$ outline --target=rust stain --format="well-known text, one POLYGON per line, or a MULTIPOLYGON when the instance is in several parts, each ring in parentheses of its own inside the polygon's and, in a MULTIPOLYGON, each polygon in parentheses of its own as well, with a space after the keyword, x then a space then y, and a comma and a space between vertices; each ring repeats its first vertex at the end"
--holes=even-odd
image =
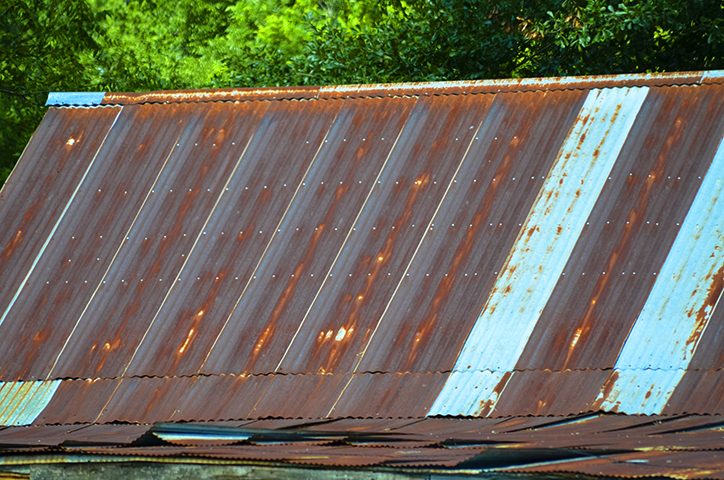
POLYGON ((603 403, 611 394, 619 377, 619 371, 612 371, 606 379, 602 387, 602 391, 594 402, 591 406, 592 410, 600 410, 603 403))
POLYGON ((695 316, 694 328, 686 343, 685 355, 690 352, 692 353, 706 325, 718 303, 724 289, 724 264, 717 272, 709 277, 711 282, 708 287, 706 297, 700 307, 696 312, 688 312, 689 317, 695 316))
POLYGON ((476 410, 474 415, 482 417, 488 416, 492 411, 499 398, 500 395, 507 384, 513 373, 514 372, 505 372, 500 381, 493 390, 488 400, 480 402, 479 408, 476 410))
POLYGON ((0 255, 1 261, 6 261, 14 251, 22 242, 24 235, 22 230, 18 230, 15 236, 8 242, 3 250, 2 255, 0 255))

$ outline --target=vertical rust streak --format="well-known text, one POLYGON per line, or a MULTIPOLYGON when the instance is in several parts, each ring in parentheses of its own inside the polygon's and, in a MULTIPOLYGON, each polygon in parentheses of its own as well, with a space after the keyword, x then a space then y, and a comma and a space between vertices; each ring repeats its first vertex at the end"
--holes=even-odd
POLYGON ((247 150, 255 135, 252 135, 246 145, 222 189, 204 223, 200 229, 192 246, 188 253, 184 262, 173 281, 157 310, 154 316, 135 349, 130 359, 126 365, 121 375, 122 378, 128 370, 149 332, 156 320, 171 292, 177 283, 187 264, 207 225, 214 213, 231 179, 241 163, 245 155, 247 150))
POLYGON ((176 145, 180 138, 180 134, 172 146, 171 150, 165 160, 147 193, 139 209, 125 234, 121 239, 121 241, 114 255, 94 291, 80 315, 59 353, 56 359, 46 377, 46 380, 49 380, 56 366, 84 316, 94 299, 99 289, 100 289, 123 246, 127 237, 128 237, 156 185, 168 162, 175 149, 176 145))
POLYGON ((300 189, 307 177, 312 167, 315 163, 334 125, 339 114, 339 108, 331 122, 327 131, 322 139, 318 148, 296 188, 294 193, 279 221, 274 229, 272 234, 254 269, 250 275, 245 286, 214 341, 212 345, 198 369, 196 373, 200 373, 229 323, 233 315, 249 287, 265 256, 271 245, 275 239, 278 231, 297 196, 300 189))
POLYGON ((428 223, 422 236, 406 267, 401 276, 400 279, 375 327, 362 352, 360 353, 355 366, 353 372, 357 371, 370 345, 398 291, 408 272, 422 244, 425 240, 427 234, 430 230, 440 209, 462 166, 466 159, 474 141, 482 126, 485 118, 483 118, 472 136, 469 144, 449 182, 445 191, 428 223))
POLYGON ((323 280, 299 325, 289 344, 277 365, 274 372, 278 372, 283 362, 296 339, 318 298, 326 284, 328 279, 343 251, 352 233, 355 229, 358 221, 378 183, 380 177, 393 153, 409 119, 409 115, 400 131, 376 177, 370 190, 350 227, 342 244, 340 247, 323 280))

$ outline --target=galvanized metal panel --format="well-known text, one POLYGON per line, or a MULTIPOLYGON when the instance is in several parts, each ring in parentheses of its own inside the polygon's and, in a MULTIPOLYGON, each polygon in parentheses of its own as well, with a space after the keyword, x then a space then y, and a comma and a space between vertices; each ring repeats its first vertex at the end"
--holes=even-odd
MULTIPOLYGON (((138 212, 145 204, 182 131, 179 125, 189 120, 194 109, 194 105, 154 106, 140 108, 131 106, 124 109, 88 175, 70 211, 56 229, 51 249, 44 254, 18 300, 14 314, 26 320, 6 326, 6 336, 0 338, 0 347, 14 359, 3 366, 6 376, 20 378, 46 378, 53 373, 53 366, 60 356, 74 341, 74 333, 88 324, 90 303, 104 287, 109 269, 115 264, 131 228, 137 223, 138 212), (17 342, 18 335, 37 341, 17 342), (169 114, 175 118, 176 122, 168 122, 169 114), (42 349, 37 343, 42 338, 42 349)), ((84 377, 79 372, 65 371, 68 377, 84 377)), ((73 352, 69 354, 83 356, 86 352, 73 352)), ((96 347, 102 350, 103 342, 96 347)))
POLYGON ((255 406, 250 415, 256 417, 311 418, 316 419, 325 417, 341 394, 349 381, 350 375, 314 375, 306 374, 304 375, 273 375, 273 381, 255 406))
POLYGON ((510 416, 525 412, 532 415, 565 415, 585 413, 594 410, 594 399, 597 392, 607 379, 608 371, 595 369, 581 370, 552 371, 546 370, 531 370, 515 371, 510 378, 496 403, 495 408, 489 415, 494 416, 510 416))
MULTIPOLYGON (((215 344, 206 346, 201 357, 188 362, 195 372, 241 372, 269 373, 276 370, 316 301, 319 290, 326 284, 337 279, 330 271, 336 260, 335 253, 355 235, 355 214, 364 205, 384 163, 393 142, 373 141, 388 134, 396 135, 402 127, 415 103, 414 99, 374 100, 368 103, 356 101, 344 102, 334 121, 315 131, 326 135, 315 143, 316 157, 304 177, 295 181, 298 190, 292 199, 283 199, 286 210, 270 228, 276 233, 261 256, 247 258, 255 267, 250 283, 241 296, 237 295, 214 336, 215 344)), ((284 149, 278 154, 281 168, 299 148, 295 142, 305 146, 306 136, 292 137, 288 135, 287 142, 280 146, 284 149)), ((272 182, 278 186, 278 172, 271 171, 272 182)), ((165 361, 159 358, 152 363, 165 361)))
POLYGON ((336 418, 342 417, 393 418, 421 418, 426 414, 449 374, 436 372, 437 373, 415 373, 411 374, 395 373, 360 373, 354 374, 351 380, 345 384, 345 390, 336 400, 331 409, 325 413, 325 417, 336 418))
POLYGON ((103 100, 106 92, 50 92, 46 102, 46 106, 71 106, 75 105, 86 106, 99 105, 103 100))
POLYGON ((711 139, 724 135, 724 105, 719 87, 702 86, 652 89, 646 99, 606 183, 564 270, 567 275, 560 279, 516 367, 521 370, 534 369, 564 370, 569 369, 612 368, 626 337, 643 306, 681 226, 718 146, 711 139))
POLYGON ((411 372, 447 371, 452 369, 461 346, 478 317, 521 227, 585 97, 582 91, 537 92, 496 95, 449 191, 442 201, 414 260, 390 305, 381 329, 386 333, 374 337, 360 366, 361 371, 388 371, 411 372))
POLYGON ((718 305, 724 285, 724 254, 722 247, 724 236, 724 224, 718 226, 724 216, 724 141, 719 148, 703 181, 650 294, 619 355, 611 382, 600 391, 601 408, 628 413, 661 413, 689 364, 702 334, 705 330, 712 312, 718 305))
POLYGON ((33 425, 67 424, 76 423, 92 423, 98 420, 100 415, 120 383, 120 379, 89 379, 85 380, 61 380, 51 400, 34 421, 33 425))
POLYGON ((556 159, 523 226, 485 306, 456 363, 455 370, 464 371, 490 369, 509 371, 513 369, 535 324, 560 276, 611 169, 617 158, 624 141, 648 92, 645 88, 591 91, 556 159), (517 319, 515 332, 511 332, 509 327, 510 317, 517 319))
MULTIPOLYGON (((258 310, 253 317, 245 309, 246 305, 268 307, 270 292, 260 291, 256 284, 280 286, 282 280, 271 276, 280 272, 267 272, 263 268, 272 251, 271 247, 280 233, 283 219, 288 217, 291 204, 305 185, 305 177, 315 165, 340 105, 316 102, 310 105, 294 102, 281 102, 270 105, 259 125, 237 170, 227 181, 225 194, 207 217, 204 228, 199 231, 197 244, 184 266, 179 278, 156 314, 157 320, 150 325, 145 340, 128 372, 132 375, 153 373, 158 375, 197 374, 207 361, 213 362, 221 349, 225 360, 223 366, 210 368, 213 373, 241 373, 250 370, 249 359, 259 352, 253 340, 264 333, 264 325, 259 321, 258 310), (233 355, 222 349, 227 347, 233 348, 233 355), (228 361, 236 357, 238 365, 228 361), (239 310, 247 314, 239 318, 239 310), (242 330, 241 338, 234 336, 242 330)), ((284 300, 283 288, 276 293, 284 300)), ((304 239, 311 239, 308 231, 304 239)))

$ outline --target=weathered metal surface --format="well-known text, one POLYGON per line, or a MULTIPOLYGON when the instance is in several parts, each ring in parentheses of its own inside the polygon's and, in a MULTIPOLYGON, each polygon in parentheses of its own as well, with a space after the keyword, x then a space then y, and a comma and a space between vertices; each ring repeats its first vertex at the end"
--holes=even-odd
POLYGON ((46 102, 46 106, 83 106, 100 105, 103 101, 106 92, 50 92, 46 102))
POLYGON ((60 384, 60 380, 55 381, 18 382, 0 383, 0 425, 4 426, 23 425, 30 425, 46 407, 60 384))
MULTIPOLYGON (((25 151, 18 165, 0 192, 0 221, 3 227, 0 231, 0 293, 0 339, 16 345, 20 343, 38 348, 44 337, 23 329, 28 319, 15 311, 23 306, 23 299, 18 304, 18 299, 25 290, 43 288, 39 285, 26 285, 32 272, 40 273, 37 266, 45 252, 54 252, 57 241, 54 237, 58 225, 68 212, 71 217, 75 211, 67 206, 76 197, 81 180, 94 161, 99 148, 120 112, 121 108, 106 108, 93 110, 66 110, 50 109, 25 151)), ((5 355, 0 363, 1 381, 11 381, 18 379, 18 375, 8 375, 5 370, 32 359, 9 354, 6 344, 1 348, 5 355)))
POLYGON ((127 105, 149 103, 208 102, 217 101, 288 100, 343 98, 358 98, 408 96, 450 95, 488 93, 559 90, 566 89, 583 89, 643 86, 693 85, 711 83, 722 83, 722 70, 701 72, 685 72, 620 75, 598 75, 582 77, 561 77, 417 83, 325 86, 264 88, 249 88, 129 93, 69 92, 51 92, 47 105, 69 106, 76 105, 127 105))
MULTIPOLYGON (((298 347, 311 354, 309 342, 337 352, 346 347, 358 334, 347 323, 344 330, 328 321, 319 326, 319 308, 328 307, 325 294, 331 286, 336 289, 352 282, 372 282, 348 264, 342 250, 360 248, 360 238, 368 226, 359 224, 360 210, 374 201, 374 192, 381 188, 379 182, 395 141, 416 103, 416 99, 394 99, 390 100, 374 100, 368 103, 346 102, 338 112, 336 119, 324 128, 328 134, 315 145, 318 155, 306 176, 296 181, 300 192, 288 206, 288 214, 278 220, 277 232, 260 261, 256 277, 232 314, 218 340, 201 367, 201 373, 224 371, 265 373, 274 371, 324 373, 330 369, 325 362, 305 368, 288 368, 284 364, 296 359, 298 347), (313 324, 314 334, 310 337, 308 333, 313 324), (319 338, 322 329, 326 334, 319 338)), ((346 303, 358 309, 372 300, 367 298, 346 303)), ((296 148, 291 142, 284 149, 292 153, 296 148)), ((354 291, 355 298, 364 293, 354 291)))
POLYGON ((213 423, 138 425, 119 424, 99 425, 87 424, 0 428, 0 450, 5 461, 11 453, 41 453, 72 454, 89 461, 103 461, 144 458, 170 462, 209 459, 287 463, 292 465, 361 466, 382 466, 396 468, 451 468, 455 471, 522 472, 569 472, 626 477, 646 475, 682 478, 717 477, 724 469, 723 461, 718 455, 724 443, 724 416, 635 416, 602 414, 590 414, 581 416, 489 418, 435 418, 398 420, 382 419, 343 419, 329 422, 276 420, 257 421, 238 427, 213 423), (163 445, 149 445, 147 440, 153 436, 168 443, 163 445), (138 438, 146 438, 145 444, 134 446, 129 444, 138 438))
POLYGON ((64 424, 75 423, 92 423, 98 420, 99 416, 121 382, 121 379, 103 380, 99 379, 89 380, 62 380, 47 406, 35 420, 34 425, 64 424))
POLYGON ((481 383, 480 388, 466 389, 456 380, 444 388, 431 411, 432 415, 487 415, 492 411, 536 324, 559 278, 563 276, 566 263, 606 181, 638 112, 648 93, 648 88, 591 90, 573 126, 541 188, 535 202, 519 230, 518 236, 497 278, 480 316, 468 337, 454 367, 454 371, 487 371, 485 383, 481 383), (510 318, 517 318, 515 331, 509 328, 510 318))
POLYGON ((713 311, 719 303, 724 285, 724 222, 720 227, 724 214, 724 141, 714 157, 668 256, 661 269, 647 301, 628 336, 616 362, 610 381, 603 387, 597 399, 604 410, 628 413, 660 413, 673 393, 690 362, 713 311))
POLYGON ((325 417, 369 417, 412 418, 424 416, 428 411, 435 397, 442 387, 449 373, 378 374, 372 373, 356 373, 349 381, 343 393, 338 397, 330 410, 325 413, 325 417), (406 392, 416 392, 413 396, 406 392))
POLYGON ((724 370, 689 370, 683 376, 662 411, 663 414, 689 413, 714 414, 724 414, 724 397, 720 393, 724 388, 724 370))
MULTIPOLYGON (((107 239, 112 256, 102 271, 103 278, 95 285, 92 298, 84 307, 84 316, 75 311, 77 325, 66 349, 58 357, 51 375, 55 377, 89 378, 122 376, 143 344, 149 330, 157 320, 160 311, 173 291, 182 286, 180 281, 196 282, 185 274, 192 260, 209 258, 199 254, 205 230, 222 197, 228 194, 228 179, 237 171, 248 143, 253 137, 267 104, 238 104, 216 103, 206 106, 198 104, 181 105, 184 111, 175 116, 161 120, 156 128, 172 130, 162 137, 164 150, 147 153, 157 166, 136 198, 141 202, 137 209, 129 208, 133 222, 111 239, 107 239)), ((131 128, 129 143, 141 145, 150 140, 144 137, 149 133, 131 128)), ((119 189, 111 193, 120 200, 127 194, 119 189)), ((176 335, 187 337, 188 331, 175 328, 176 335)), ((164 109, 165 114, 172 115, 178 111, 164 109)), ((137 106, 143 111, 150 106, 137 106)), ((151 135, 160 133, 151 129, 151 135)))
POLYGON ((500 253, 510 250, 585 96, 579 91, 497 94, 487 111, 479 131, 448 192, 439 205, 431 226, 409 268, 409 277, 405 277, 392 301, 380 327, 384 333, 373 338, 359 367, 360 371, 377 371, 422 372, 451 370, 461 345, 483 308, 487 297, 481 293, 490 291, 506 257, 500 253))
POLYGON ((348 372, 357 370, 368 344, 383 323, 390 303, 400 286, 411 274, 409 269, 420 243, 431 229, 440 227, 433 220, 435 210, 450 188, 460 163, 464 160, 492 98, 480 96, 442 98, 436 101, 430 98, 419 98, 403 129, 369 140, 392 145, 385 168, 381 171, 366 203, 356 214, 355 230, 347 243, 334 253, 339 259, 327 274, 340 279, 335 282, 328 282, 319 290, 318 297, 298 335, 279 367, 282 372, 348 372))
POLYGON ((106 95, 103 101, 123 107, 52 108, 0 196, 0 279, 0 381, 61 380, 34 423, 201 421, 265 418, 334 419, 342 416, 420 418, 426 415, 563 415, 599 409, 646 413, 720 412, 718 370, 724 363, 720 333, 724 316, 717 304, 723 285, 719 194, 724 168, 712 160, 724 134, 721 73, 703 73, 381 86, 106 95), (667 394, 646 398, 651 385, 667 394), (669 280, 676 270, 693 280, 669 280), (633 391, 629 406, 615 404, 633 391))
POLYGON ((718 87, 701 87, 651 89, 610 176, 565 268, 566 276, 560 279, 517 365, 517 369, 546 369, 550 370, 612 368, 626 337, 648 297, 656 277, 689 210, 694 197, 715 153, 718 142, 712 140, 724 136, 724 105, 719 98, 718 87))
POLYGON ((494 410, 490 412, 491 416, 506 416, 517 415, 513 412, 525 411, 533 415, 565 415, 575 412, 586 412, 594 410, 594 399, 591 393, 599 390, 604 383, 609 372, 604 370, 591 369, 583 370, 550 371, 546 370, 526 370, 513 372, 501 393, 494 410))
MULTIPOLYGON (((57 377, 94 378, 106 359, 124 341, 118 337, 100 339, 98 334, 86 348, 82 348, 78 340, 81 335, 113 328, 106 315, 110 311, 121 311, 132 306, 127 303, 115 308, 104 302, 98 311, 94 309, 97 301, 120 291, 115 288, 111 289, 114 267, 134 257, 139 258, 144 251, 128 252, 126 239, 140 223, 138 212, 154 196, 155 180, 181 134, 183 125, 201 112, 192 105, 167 107, 162 111, 157 107, 124 107, 90 170, 74 203, 57 227, 48 251, 39 261, 25 288, 21 291, 13 313, 26 320, 0 327, 4 334, 0 340, 0 346, 13 360, 2 366, 8 377, 37 378, 57 377), (78 360, 87 356, 94 366, 84 369, 78 360), (69 356, 73 367, 63 369, 62 364, 69 356), (169 113, 177 119, 174 123, 163 121, 169 113), (20 337, 37 340, 17 342, 20 337), (62 370, 53 371, 57 362, 62 370)), ((122 278, 117 280, 123 286, 129 281, 122 278)), ((95 109, 102 115, 107 108, 95 109)), ((126 311, 126 319, 133 313, 126 311)), ((128 295, 122 299, 128 303, 128 295)))
POLYGON ((222 101, 226 102, 239 101, 264 100, 268 101, 275 100, 295 100, 312 99, 318 97, 319 87, 286 87, 282 88, 252 88, 205 90, 170 91, 160 92, 128 93, 106 93, 102 101, 103 105, 125 105, 155 103, 166 104, 170 103, 203 102, 222 101))
MULTIPOLYGON (((284 299, 284 282, 297 280, 271 276, 280 273, 264 270, 270 247, 279 233, 281 220, 288 216, 290 204, 303 186, 305 175, 312 168, 340 105, 331 103, 307 105, 296 102, 279 102, 270 105, 260 119, 246 118, 240 108, 249 109, 255 106, 228 104, 228 120, 244 132, 229 132, 218 146, 226 148, 242 147, 233 155, 234 170, 225 175, 209 170, 218 188, 201 185, 201 195, 210 192, 214 197, 209 206, 198 200, 199 216, 191 217, 194 222, 183 228, 190 241, 181 258, 180 269, 170 279, 173 283, 154 312, 148 316, 154 319, 146 324, 144 336, 137 345, 133 362, 126 361, 129 375, 153 374, 164 375, 197 374, 207 361, 212 362, 221 353, 226 361, 223 367, 215 366, 214 373, 242 373, 251 369, 248 360, 259 354, 259 342, 264 343, 265 325, 261 320, 275 311, 269 300, 272 292, 260 292, 258 285, 274 286, 276 294, 284 299), (231 345, 234 355, 225 350, 227 340, 231 345), (239 329, 243 338, 238 342, 239 329)), ((166 188, 185 191, 192 187, 175 182, 166 188)), ((194 155, 188 154, 188 162, 194 162, 194 155)), ((185 167, 193 171, 196 167, 190 163, 185 167)))
POLYGON ((128 444, 142 436, 151 427, 147 425, 109 424, 105 425, 78 424, 74 425, 53 425, 12 427, 0 431, 0 448, 6 448, 28 446, 61 446, 76 448, 83 446, 93 445, 97 446, 104 445, 114 446, 128 444))
POLYGON ((720 71, 710 72, 684 72, 623 75, 599 75, 580 77, 560 77, 493 80, 479 80, 444 82, 392 84, 334 86, 319 87, 319 98, 348 98, 378 96, 382 97, 408 95, 428 96, 433 95, 461 95, 487 93, 543 91, 571 89, 582 89, 679 85, 695 85, 703 83, 723 83, 720 71))

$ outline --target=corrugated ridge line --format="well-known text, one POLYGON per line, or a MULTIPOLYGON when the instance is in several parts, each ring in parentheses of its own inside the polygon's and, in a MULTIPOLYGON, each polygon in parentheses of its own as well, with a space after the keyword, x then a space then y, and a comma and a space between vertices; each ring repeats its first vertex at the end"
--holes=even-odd
POLYGON ((93 166, 110 132, 121 114, 123 107, 120 107, 118 112, 113 122, 106 133, 101 143, 95 153, 93 158, 86 169, 67 203, 64 208, 31 266, 28 272, 21 283, 7 308, 0 319, 0 325, 2 324, 13 306, 34 270, 40 258, 44 253, 49 243, 72 203, 89 172, 93 166))
POLYGON ((403 96, 436 95, 445 96, 449 95, 548 90, 546 91, 643 86, 658 87, 695 85, 724 83, 724 76, 718 71, 697 71, 689 72, 655 73, 616 75, 562 77, 543 77, 520 79, 457 81, 389 84, 376 84, 306 87, 252 88, 134 93, 106 93, 102 105, 124 105, 131 104, 233 101, 310 100, 403 96))
POLYGON ((724 252, 721 244, 724 239, 724 221, 724 138, 722 138, 714 157, 644 306, 632 328, 619 354, 613 375, 602 388, 597 398, 602 408, 627 413, 660 413, 663 409, 681 380, 711 319, 713 313, 719 304, 724 290, 716 292, 716 284, 724 274, 724 252), (642 377, 625 368, 669 366, 674 375, 657 375, 657 369, 642 377))
POLYGON ((458 414, 479 415, 492 413, 510 378, 517 362, 556 284, 552 279, 559 278, 616 160, 648 92, 648 87, 634 87, 629 89, 592 90, 588 95, 524 223, 477 321, 468 336, 450 375, 429 414, 458 414), (515 331, 510 331, 510 318, 518 319, 515 331), (492 368, 486 373, 481 370, 487 367, 492 368))

